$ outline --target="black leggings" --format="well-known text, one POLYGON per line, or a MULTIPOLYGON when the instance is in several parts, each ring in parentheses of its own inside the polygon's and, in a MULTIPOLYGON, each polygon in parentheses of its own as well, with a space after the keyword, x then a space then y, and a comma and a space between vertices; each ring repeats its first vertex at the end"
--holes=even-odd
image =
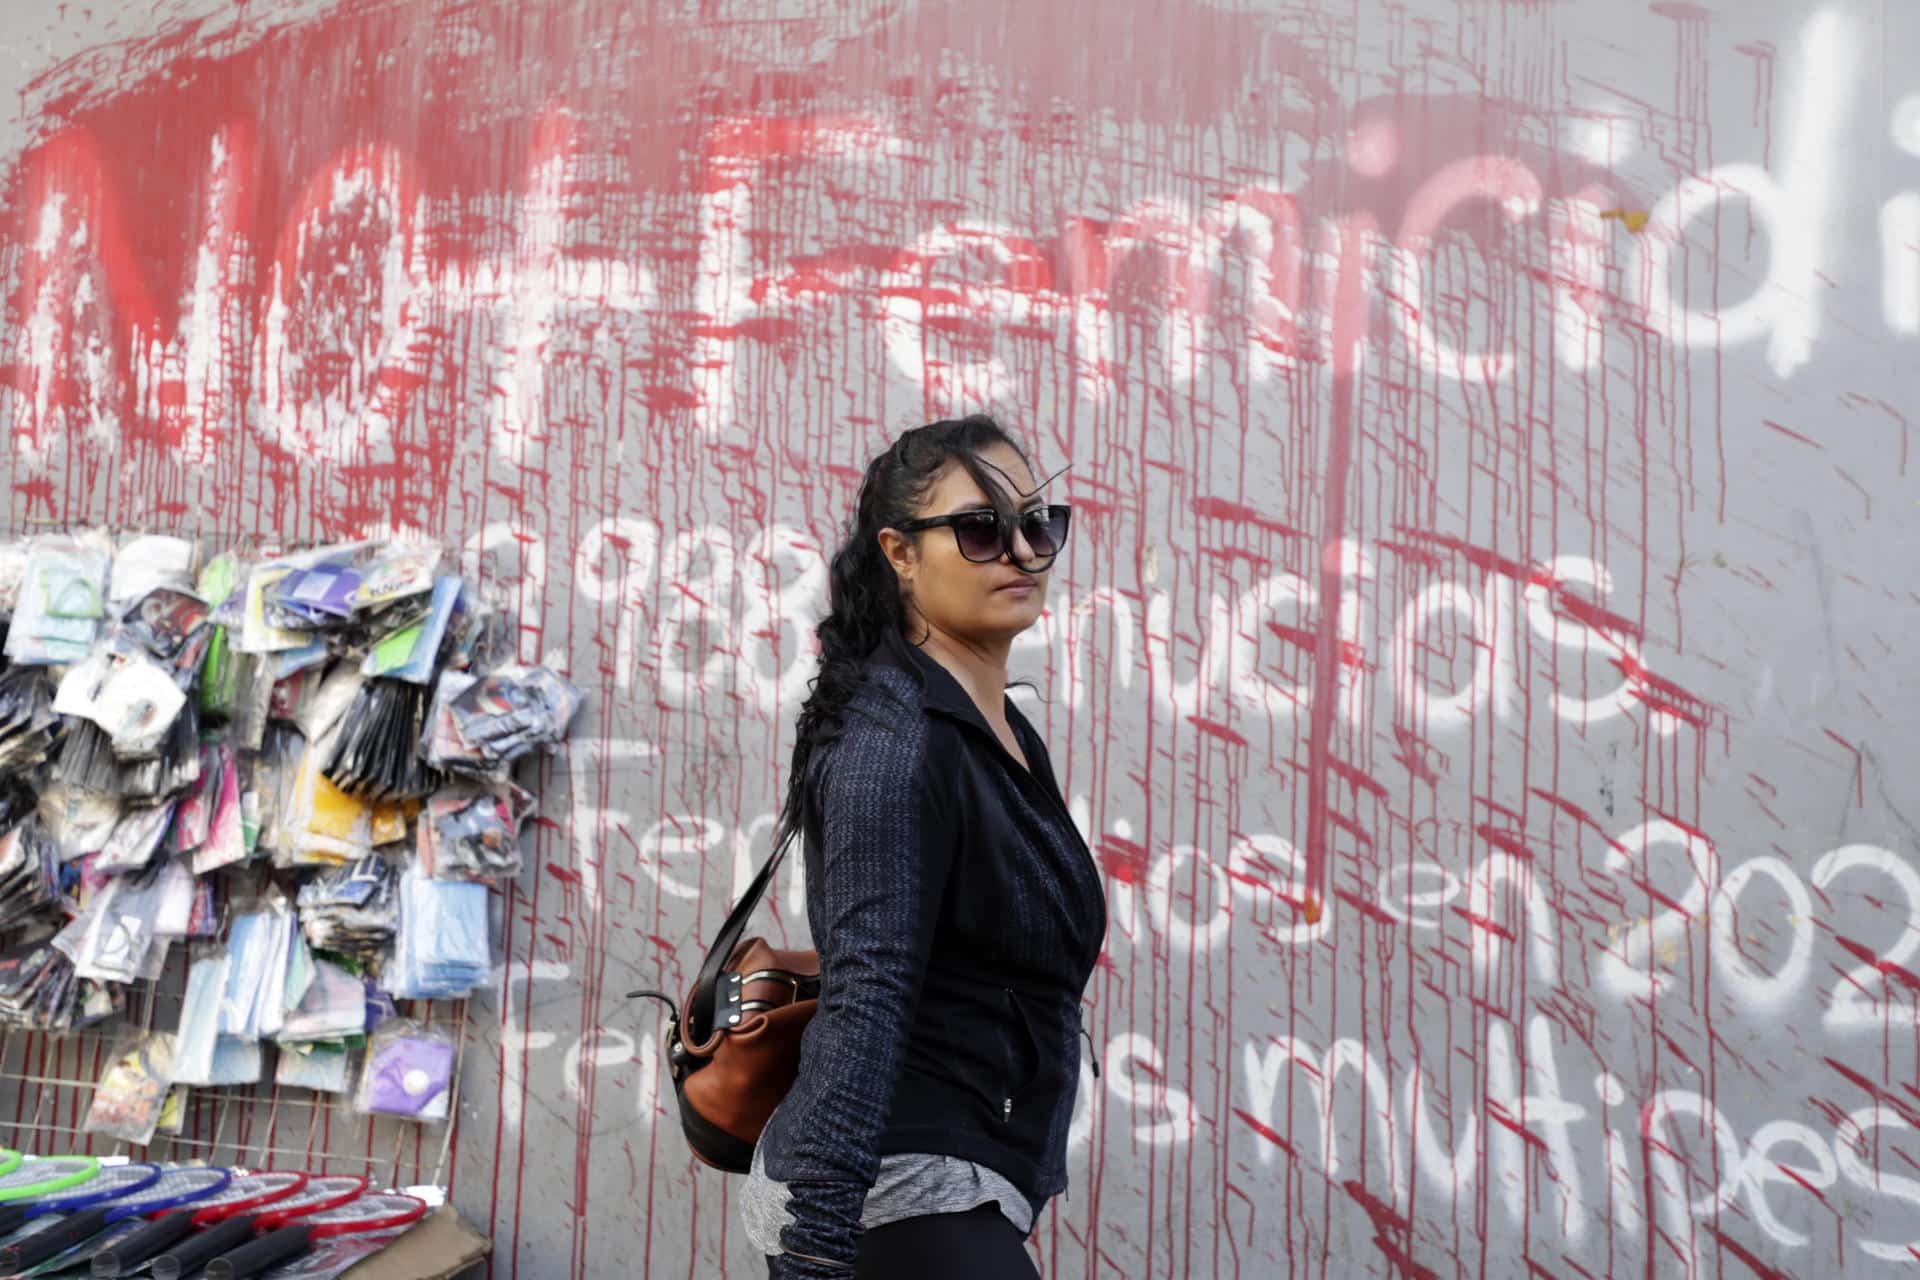
POLYGON ((1039 1273, 1026 1250, 1023 1237, 995 1203, 989 1203, 965 1212, 918 1216, 870 1228, 862 1236, 853 1280, 1039 1280, 1039 1273))

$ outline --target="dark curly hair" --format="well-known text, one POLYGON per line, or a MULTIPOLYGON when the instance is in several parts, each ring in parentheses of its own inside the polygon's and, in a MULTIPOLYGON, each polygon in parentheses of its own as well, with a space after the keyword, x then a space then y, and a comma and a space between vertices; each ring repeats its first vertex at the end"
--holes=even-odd
POLYGON ((1005 482, 978 455, 988 447, 1003 443, 1028 462, 1018 442, 990 416, 975 415, 938 421, 906 431, 868 464, 844 540, 829 562, 829 609, 815 630, 820 644, 820 664, 798 716, 797 734, 774 844, 777 849, 800 833, 807 773, 816 752, 840 736, 844 711, 861 685, 866 659, 884 641, 905 636, 908 616, 899 581, 877 538, 878 532, 914 518, 943 468, 951 461, 959 461, 1003 515, 1010 515, 1015 504, 1005 482))

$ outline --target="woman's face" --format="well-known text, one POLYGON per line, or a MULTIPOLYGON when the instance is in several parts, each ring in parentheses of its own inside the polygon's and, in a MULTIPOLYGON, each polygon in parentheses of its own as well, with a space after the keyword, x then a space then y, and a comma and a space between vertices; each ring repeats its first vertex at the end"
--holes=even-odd
MULTIPOLYGON (((899 542, 888 539, 889 555, 923 622, 947 634, 986 641, 1008 639, 1035 624, 1044 608, 1049 572, 1025 573, 1004 556, 986 564, 968 560, 960 551, 952 528, 930 528, 899 542)), ((951 460, 937 478, 917 515, 924 517, 993 509, 988 496, 960 462, 951 460)), ((1044 504, 1044 497, 1034 492, 1035 476, 1016 450, 997 443, 978 452, 990 473, 1000 474, 1017 511, 1044 504)), ((1025 563, 1033 563, 1034 551, 1016 531, 1013 552, 1025 563)))

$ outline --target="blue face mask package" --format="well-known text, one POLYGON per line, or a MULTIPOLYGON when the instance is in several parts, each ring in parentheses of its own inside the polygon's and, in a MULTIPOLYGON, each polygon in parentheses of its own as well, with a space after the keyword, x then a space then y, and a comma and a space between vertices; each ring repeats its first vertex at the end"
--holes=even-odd
POLYGON ((101 535, 85 534, 77 536, 52 536, 36 540, 30 548, 5 645, 6 656, 19 665, 71 664, 87 657, 106 614, 107 581, 111 562, 111 544, 101 535))
POLYGON ((483 884, 438 880, 415 865, 401 875, 399 923, 393 955, 383 976, 383 987, 397 998, 432 999, 465 997, 472 989, 487 983, 492 969, 488 890, 483 884))

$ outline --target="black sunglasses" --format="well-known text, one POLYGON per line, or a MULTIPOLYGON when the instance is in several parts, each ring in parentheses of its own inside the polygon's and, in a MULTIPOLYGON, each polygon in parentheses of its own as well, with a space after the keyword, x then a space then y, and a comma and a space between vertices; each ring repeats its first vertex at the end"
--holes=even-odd
POLYGON ((1049 566, 1063 548, 1070 524, 1071 508, 1064 503, 1026 509, 1018 514, 1017 526, 1005 521, 996 509, 979 509, 906 521, 895 526, 900 532, 909 533, 939 527, 951 527, 961 556, 974 563, 988 563, 1006 557, 1014 566, 1028 572, 1038 572, 1049 566), (1022 561, 1013 555, 1013 534, 1015 526, 1033 553, 1032 560, 1022 561))

